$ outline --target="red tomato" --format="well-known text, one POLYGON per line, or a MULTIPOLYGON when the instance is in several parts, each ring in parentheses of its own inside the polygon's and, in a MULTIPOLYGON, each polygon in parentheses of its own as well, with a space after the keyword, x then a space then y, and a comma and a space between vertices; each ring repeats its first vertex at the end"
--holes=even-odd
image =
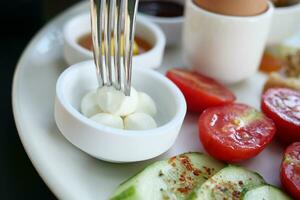
POLYGON ((287 148, 285 152, 283 161, 281 165, 281 174, 280 172, 281 180, 282 184, 287 191, 287 192, 291 194, 295 199, 300 200, 300 142, 296 142, 291 145, 287 148))
POLYGON ((289 89, 279 88, 273 88, 268 90, 263 94, 261 107, 264 113, 275 122, 277 130, 277 134, 281 141, 289 144, 293 142, 300 141, 300 93, 289 89))
POLYGON ((240 161, 248 159, 260 153, 272 139, 275 133, 276 129, 273 121, 260 112, 251 107, 244 104, 229 104, 229 105, 214 107, 206 109, 201 115, 199 119, 199 133, 200 139, 204 147, 209 154, 217 159, 225 161, 240 161))
POLYGON ((192 112, 201 112, 205 109, 209 107, 228 104, 233 102, 236 98, 232 92, 224 86, 212 79, 204 76, 195 72, 183 69, 172 69, 167 72, 166 76, 176 84, 182 92, 185 97, 187 104, 188 110, 192 112))

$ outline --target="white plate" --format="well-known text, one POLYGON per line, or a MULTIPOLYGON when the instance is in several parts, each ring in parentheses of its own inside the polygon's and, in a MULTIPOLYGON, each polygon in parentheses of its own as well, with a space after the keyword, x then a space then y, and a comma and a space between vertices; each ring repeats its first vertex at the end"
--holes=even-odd
MULTIPOLYGON (((13 107, 15 119, 21 140, 32 162, 43 179, 58 198, 63 199, 77 200, 88 199, 106 199, 108 196, 120 183, 139 171, 155 160, 131 164, 112 164, 100 161, 89 156, 70 144, 60 133, 55 125, 53 113, 54 106, 55 84, 60 73, 66 68, 66 64, 63 59, 63 45, 62 26, 70 17, 88 10, 88 6, 87 2, 82 2, 58 17, 40 31, 34 38, 24 52, 18 64, 15 74, 13 85, 13 107)), ((282 150, 277 144, 273 143, 258 156, 242 165, 259 172, 267 181, 275 185, 279 185, 279 166, 281 159, 282 150)), ((161 159, 180 153, 190 151, 204 151, 198 142, 197 115, 187 115, 184 125, 177 141, 171 150, 157 159, 161 159)), ((247 103, 259 109, 260 93, 265 78, 262 74, 258 74, 250 79, 238 85, 232 87, 238 97, 238 101, 247 103)), ((161 72, 165 72, 170 67, 182 66, 180 54, 180 49, 168 49, 161 72)), ((300 41, 296 41, 291 40, 290 44, 300 44, 300 41)))

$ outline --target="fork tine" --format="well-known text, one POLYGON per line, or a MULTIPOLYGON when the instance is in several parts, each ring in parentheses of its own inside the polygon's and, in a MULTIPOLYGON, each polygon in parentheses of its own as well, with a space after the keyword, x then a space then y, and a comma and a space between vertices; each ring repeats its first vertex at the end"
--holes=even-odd
POLYGON ((133 45, 134 40, 135 26, 135 21, 138 4, 138 0, 124 0, 125 2, 125 14, 124 21, 125 19, 124 34, 124 47, 123 51, 124 59, 123 58, 124 64, 125 77, 124 88, 124 92, 126 96, 129 96, 131 91, 131 83, 132 65, 133 45))
POLYGON ((111 0, 105 0, 104 13, 105 13, 104 32, 104 47, 105 57, 107 77, 108 79, 107 85, 112 85, 113 79, 113 74, 112 76, 113 70, 111 60, 111 53, 112 51, 111 46, 112 48, 111 41, 112 27, 113 17, 114 11, 113 13, 114 8, 113 1, 111 0))
POLYGON ((104 1, 102 0, 91 0, 91 23, 92 33, 93 45, 94 49, 93 52, 94 56, 94 60, 96 67, 97 78, 99 83, 99 86, 103 86, 105 83, 105 64, 102 56, 102 37, 103 17, 103 5, 104 1))
POLYGON ((121 38, 122 21, 122 17, 123 3, 125 1, 120 0, 116 0, 115 5, 115 12, 114 31, 114 58, 115 76, 115 85, 116 89, 120 90, 121 88, 121 49, 122 51, 121 38))

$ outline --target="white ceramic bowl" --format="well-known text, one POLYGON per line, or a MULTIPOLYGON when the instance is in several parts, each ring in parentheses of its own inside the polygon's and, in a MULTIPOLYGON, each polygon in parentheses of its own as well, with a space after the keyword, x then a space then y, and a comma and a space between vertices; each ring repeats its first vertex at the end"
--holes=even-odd
MULTIPOLYGON (((136 23, 136 35, 150 43, 152 47, 149 51, 135 56, 133 56, 133 66, 136 66, 146 68, 157 68, 161 65, 164 53, 165 46, 166 42, 165 36, 161 30, 158 26, 143 18, 137 18, 136 23)), ((90 21, 90 14, 86 13, 77 16, 65 24, 64 31, 64 56, 66 61, 70 65, 83 61, 93 59, 93 53, 78 44, 78 39, 82 36, 86 34, 91 32, 90 21)))
POLYGON ((291 6, 283 7, 276 7, 274 10, 270 34, 268 39, 268 43, 269 45, 276 44, 283 42, 283 41, 293 35, 300 27, 300 0, 299 3, 291 6))
POLYGON ((83 151, 99 159, 112 162, 131 162, 149 159, 157 156, 165 152, 173 145, 182 125, 186 112, 186 105, 184 97, 180 90, 168 79, 164 76, 156 71, 143 68, 133 68, 133 86, 139 91, 143 91, 147 93, 153 98, 157 105, 158 112, 155 118, 159 128, 142 131, 133 131, 116 129, 99 124, 87 118, 79 112, 81 99, 87 92, 97 88, 96 72, 93 61, 86 61, 74 65, 65 70, 58 79, 56 89, 55 114, 55 120, 58 127, 62 134, 73 144, 83 151))
MULTIPOLYGON (((138 16, 140 16, 146 18, 158 25, 163 31, 165 33, 167 40, 167 46, 172 46, 179 45, 181 44, 182 34, 182 28, 184 20, 184 16, 176 17, 158 17, 144 14, 140 12, 139 11, 138 16)), ((177 2, 184 5, 185 0, 170 0, 176 2, 177 2)), ((142 1, 148 1, 146 0, 139 0, 142 1)))

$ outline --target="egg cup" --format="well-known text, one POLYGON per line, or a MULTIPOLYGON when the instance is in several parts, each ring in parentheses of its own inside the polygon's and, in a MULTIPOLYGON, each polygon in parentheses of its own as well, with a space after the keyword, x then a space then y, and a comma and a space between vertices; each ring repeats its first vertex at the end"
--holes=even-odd
POLYGON ((243 80, 251 76, 257 71, 267 40, 270 28, 274 8, 272 4, 268 1, 268 9, 263 13, 253 16, 232 16, 219 14, 208 11, 196 5, 193 0, 187 0, 186 9, 186 19, 184 23, 183 36, 183 56, 187 65, 196 71, 226 84, 233 84, 243 80))

